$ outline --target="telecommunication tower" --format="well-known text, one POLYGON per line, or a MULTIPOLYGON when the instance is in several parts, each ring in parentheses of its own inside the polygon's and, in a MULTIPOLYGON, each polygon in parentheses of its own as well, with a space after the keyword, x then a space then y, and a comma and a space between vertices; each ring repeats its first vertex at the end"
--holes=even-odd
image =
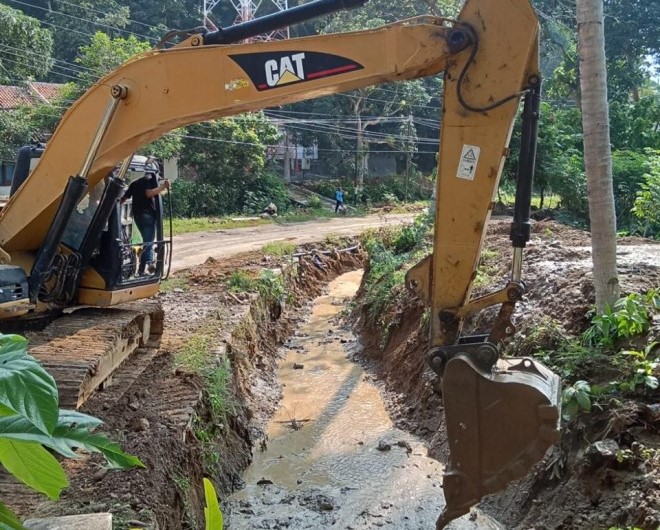
MULTIPOLYGON (((257 17, 257 13, 264 3, 264 0, 230 0, 237 13, 235 24, 249 21, 257 17)), ((289 30, 288 27, 257 37, 251 40, 266 41, 289 38, 289 30)), ((203 10, 204 24, 206 25, 208 20, 208 16, 212 9, 220 3, 220 0, 203 0, 203 10)), ((278 11, 285 11, 288 7, 288 0, 270 0, 266 3, 274 5, 278 11)))

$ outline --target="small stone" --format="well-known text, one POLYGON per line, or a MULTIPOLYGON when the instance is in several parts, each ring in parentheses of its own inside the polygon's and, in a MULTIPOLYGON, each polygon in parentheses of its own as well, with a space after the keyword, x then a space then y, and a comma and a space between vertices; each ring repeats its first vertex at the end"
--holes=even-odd
POLYGON ((585 458, 591 465, 600 466, 613 463, 619 450, 619 445, 614 439, 606 439, 604 440, 598 441, 590 445, 585 452, 585 458))
POLYGON ((392 446, 383 440, 380 440, 376 449, 382 452, 390 451, 392 446))
POLYGON ((141 432, 148 431, 150 427, 150 425, 149 421, 145 418, 139 418, 133 422, 133 427, 134 431, 141 432))
POLYGON ((267 485, 271 485, 273 484, 272 480, 264 478, 263 478, 258 481, 257 480, 257 485, 263 486, 267 485))
POLYGON ((412 452, 412 448, 408 442, 404 440, 401 440, 397 442, 397 446, 405 449, 407 454, 410 455, 412 452))
POLYGON ((130 403, 129 404, 129 408, 134 411, 136 411, 140 408, 138 403, 134 401, 130 403))
POLYGON ((293 369, 296 370, 300 370, 304 368, 304 365, 299 363, 294 363, 293 365, 293 369))
POLYGON ((476 511, 471 511, 469 516, 469 520, 472 521, 476 521, 478 515, 476 511))
POLYGON ((302 484, 303 481, 301 479, 297 479, 297 484, 302 484))
POLYGON ((326 500, 321 500, 319 503, 319 509, 322 511, 332 511, 334 508, 334 506, 330 501, 326 500))
POLYGON ((185 291, 181 288, 176 288, 172 290, 174 291, 172 292, 177 293, 184 293, 185 291))
POLYGON ((98 482, 102 480, 108 472, 109 470, 106 468, 102 468, 93 473, 92 478, 93 482, 98 482))

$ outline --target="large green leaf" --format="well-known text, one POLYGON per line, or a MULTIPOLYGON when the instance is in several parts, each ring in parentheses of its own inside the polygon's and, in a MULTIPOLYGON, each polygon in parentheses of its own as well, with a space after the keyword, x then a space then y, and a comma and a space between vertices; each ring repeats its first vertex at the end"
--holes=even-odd
POLYGON ((224 523, 223 519, 223 515, 219 507, 218 499, 212 483, 209 479, 204 478, 203 481, 206 505, 204 508, 205 520, 205 530, 223 530, 224 523))
POLYGON ((0 335, 0 405, 11 410, 27 419, 41 432, 48 434, 54 429, 58 418, 58 391, 54 380, 35 359, 26 353, 27 340, 17 335, 0 335))
POLYGON ((108 438, 101 434, 90 433, 88 429, 98 426, 102 423, 100 419, 73 411, 61 410, 58 423, 52 435, 44 435, 23 418, 15 416, 0 418, 0 438, 34 442, 44 445, 69 458, 78 458, 74 449, 78 448, 93 452, 101 452, 113 468, 145 467, 139 459, 123 452, 120 447, 112 443, 108 438))
POLYGON ((65 473, 58 461, 44 448, 39 443, 4 439, 0 439, 0 462, 10 473, 30 487, 54 499, 59 498, 61 490, 68 486, 68 481, 65 473))
POLYGON ((14 515, 8 507, 1 502, 0 503, 0 530, 27 530, 22 525, 18 518, 14 515))
POLYGON ((54 438, 65 443, 71 448, 77 447, 92 452, 98 452, 104 455, 106 459, 112 468, 121 468, 146 467, 137 457, 127 454, 117 445, 112 442, 105 436, 101 434, 91 433, 85 428, 63 428, 57 427, 54 433, 54 438))

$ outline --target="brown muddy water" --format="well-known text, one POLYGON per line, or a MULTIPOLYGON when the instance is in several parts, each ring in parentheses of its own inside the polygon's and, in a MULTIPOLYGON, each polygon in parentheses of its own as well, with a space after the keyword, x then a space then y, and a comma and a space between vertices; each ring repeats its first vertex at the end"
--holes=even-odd
MULTIPOLYGON (((268 440, 261 445, 244 477, 246 487, 229 498, 228 529, 311 529, 334 528, 352 530, 376 528, 404 530, 432 529, 444 503, 441 485, 443 468, 441 464, 427 457, 427 448, 419 439, 394 427, 389 417, 379 390, 360 366, 351 360, 360 347, 355 337, 341 322, 341 313, 355 294, 361 279, 361 270, 341 276, 329 284, 328 294, 316 299, 309 319, 299 327, 294 338, 287 346, 279 371, 284 397, 268 428, 268 440)), ((446 527, 452 530, 493 530, 503 528, 477 510, 446 527)))

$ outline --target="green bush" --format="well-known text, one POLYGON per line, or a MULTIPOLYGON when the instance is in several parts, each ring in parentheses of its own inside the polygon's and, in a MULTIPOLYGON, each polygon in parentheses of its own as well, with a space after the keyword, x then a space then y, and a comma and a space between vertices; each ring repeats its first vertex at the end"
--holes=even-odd
POLYGON ((636 196, 632 212, 636 217, 641 226, 639 231, 645 236, 660 237, 660 151, 652 151, 650 155, 649 171, 643 176, 643 181, 640 185, 640 189, 636 192, 636 196))
POLYGON ((172 183, 171 193, 164 196, 164 207, 167 212, 171 200, 173 216, 186 218, 199 217, 215 217, 243 213, 260 213, 272 201, 278 208, 278 212, 285 212, 290 206, 287 189, 283 181, 272 172, 265 170, 253 178, 249 187, 236 182, 227 182, 225 186, 217 186, 208 182, 178 179, 172 183))
POLYGON ((630 229, 635 223, 632 211, 635 204, 635 200, 644 180, 644 175, 648 173, 650 169, 651 157, 647 153, 627 151, 612 151, 612 160, 613 186, 618 229, 630 229))

